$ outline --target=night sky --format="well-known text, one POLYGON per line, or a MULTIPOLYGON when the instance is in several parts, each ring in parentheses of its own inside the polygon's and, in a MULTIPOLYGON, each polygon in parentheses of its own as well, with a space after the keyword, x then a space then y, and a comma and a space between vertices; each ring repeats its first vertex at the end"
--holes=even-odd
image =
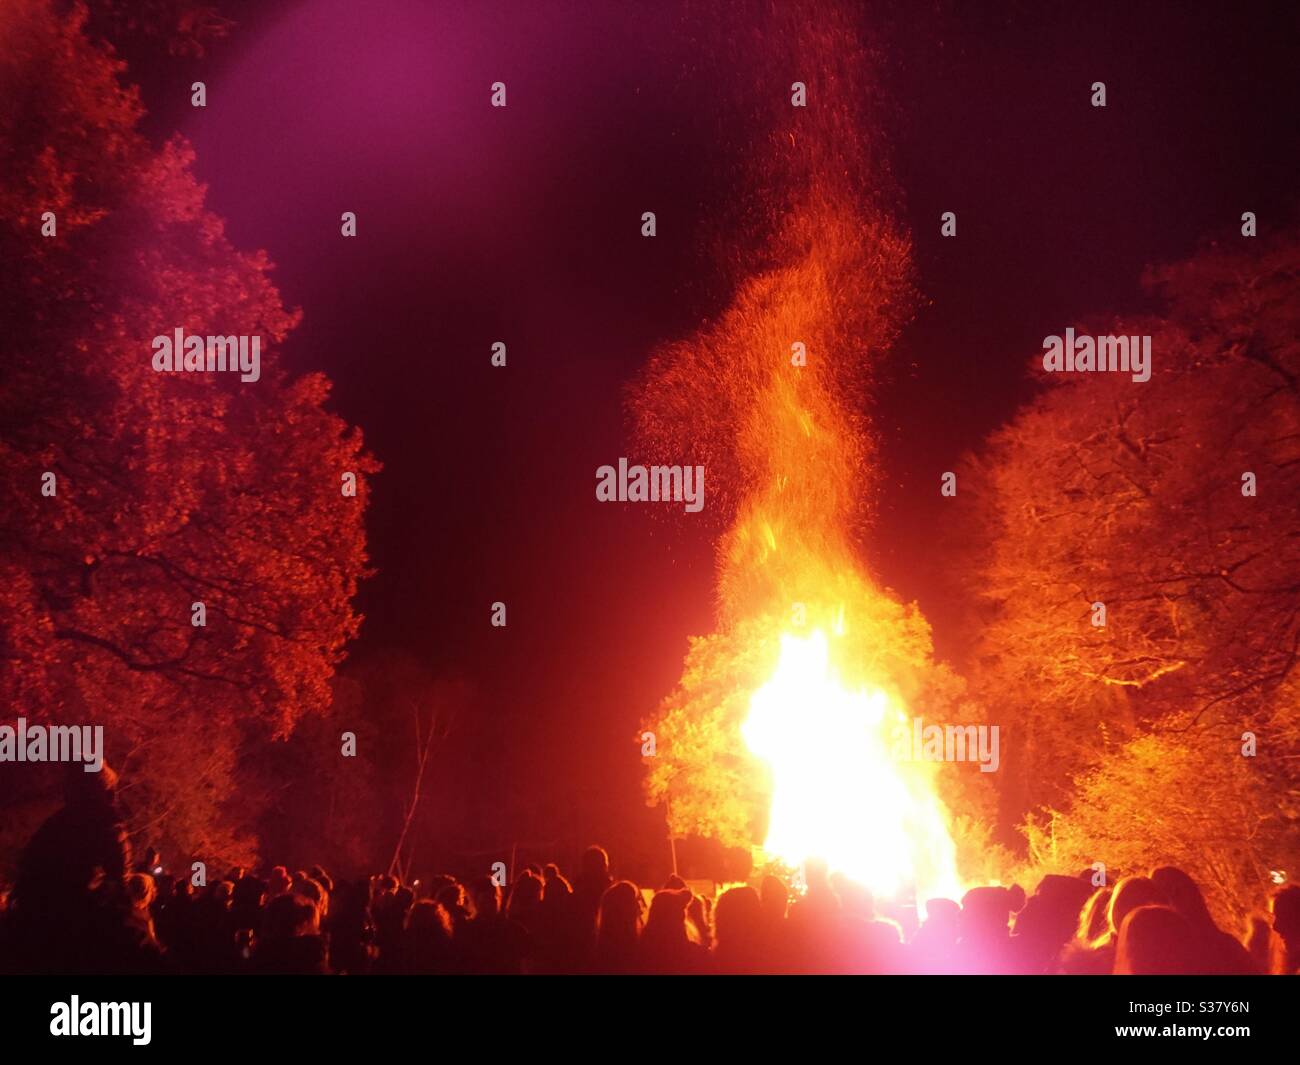
MULTIPOLYGON (((385 470, 375 479, 368 528, 375 575, 360 593, 366 620, 354 659, 396 646, 480 690, 470 749, 483 790, 478 837, 617 841, 620 847, 663 846, 661 821, 641 805, 637 723, 677 681, 688 635, 712 632, 713 550, 707 534, 637 509, 596 503, 595 468, 629 453, 622 415, 623 389, 657 344, 686 336, 728 302, 704 238, 710 219, 745 192, 728 181, 756 132, 718 124, 720 97, 769 78, 772 92, 785 94, 801 70, 731 70, 717 64, 684 5, 512 3, 435 10, 414 0, 282 2, 221 3, 238 26, 201 61, 127 53, 157 140, 179 131, 197 148, 196 171, 237 247, 267 249, 286 303, 305 312, 283 353, 293 371, 324 370, 335 383, 334 408, 360 428, 385 470), (208 108, 189 107, 189 83, 208 82, 208 108), (339 214, 358 213, 358 239, 340 239, 339 214), (507 82, 509 107, 489 108, 489 85, 507 82), (493 600, 508 603, 508 628, 488 625, 493 600), (508 344, 508 369, 489 366, 490 344, 508 344), (657 212, 658 237, 640 237, 640 214, 657 212)), ((1187 255, 1203 239, 1236 231, 1242 211, 1256 211, 1262 232, 1296 216, 1295 14, 1288 34, 1274 5, 1109 4, 909 4, 863 9, 864 38, 881 56, 879 113, 888 135, 902 218, 912 233, 922 305, 894 350, 873 408, 884 467, 868 563, 903 598, 920 600, 942 651, 954 643, 955 606, 944 598, 939 478, 1033 393, 1026 367, 1046 336, 1080 320, 1139 308, 1142 266, 1187 255), (939 215, 956 211, 958 239, 940 238, 939 215), (1089 106, 1091 82, 1106 82, 1108 107, 1089 106)))

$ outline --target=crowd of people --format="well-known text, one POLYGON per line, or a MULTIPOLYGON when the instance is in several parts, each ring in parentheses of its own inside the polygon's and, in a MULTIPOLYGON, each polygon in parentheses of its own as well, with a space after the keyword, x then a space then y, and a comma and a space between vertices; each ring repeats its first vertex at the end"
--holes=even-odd
POLYGON ((407 884, 391 874, 338 882, 319 866, 293 873, 279 865, 263 875, 239 867, 196 888, 193 876, 158 876, 152 853, 136 867, 115 802, 112 771, 73 780, 66 804, 41 827, 26 848, 12 890, 0 894, 0 970, 14 973, 397 974, 753 974, 766 973, 1295 974, 1300 967, 1300 886, 1287 884, 1270 892, 1265 910, 1249 916, 1239 938, 1216 926, 1197 883, 1181 869, 1165 866, 1094 888, 1091 874, 1045 876, 1030 895, 1017 886, 976 886, 959 900, 930 899, 923 909, 879 907, 866 890, 810 861, 799 893, 777 876, 727 888, 715 899, 673 876, 655 891, 615 877, 602 847, 588 847, 571 881, 555 864, 524 866, 507 885, 487 874, 460 880, 447 874, 407 884))

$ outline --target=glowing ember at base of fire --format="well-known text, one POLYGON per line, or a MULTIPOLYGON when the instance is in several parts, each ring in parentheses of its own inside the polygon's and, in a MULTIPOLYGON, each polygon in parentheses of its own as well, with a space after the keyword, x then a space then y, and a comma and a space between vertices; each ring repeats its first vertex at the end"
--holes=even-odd
POLYGON ((742 734, 751 751, 770 768, 773 789, 765 853, 796 867, 815 857, 883 898, 914 890, 919 901, 938 896, 960 898, 961 889, 945 809, 933 791, 926 767, 894 762, 888 736, 906 718, 900 707, 880 688, 852 693, 841 684, 832 669, 828 641, 820 630, 809 637, 783 636, 780 661, 771 679, 753 694, 742 734))

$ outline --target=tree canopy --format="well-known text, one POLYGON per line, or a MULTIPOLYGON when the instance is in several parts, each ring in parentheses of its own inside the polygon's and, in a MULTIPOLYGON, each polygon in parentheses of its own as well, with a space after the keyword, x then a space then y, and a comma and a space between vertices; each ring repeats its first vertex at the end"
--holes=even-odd
POLYGON ((330 382, 318 373, 294 378, 279 364, 278 349, 299 319, 282 305, 265 254, 234 249, 190 170, 192 152, 181 138, 154 148, 137 129, 142 109, 110 47, 87 36, 84 8, 60 15, 44 0, 23 0, 7 6, 0 50, 0 313, 5 374, 0 394, 0 646, 5 660, 0 693, 11 713, 38 720, 104 725, 109 761, 125 772, 123 797, 136 833, 200 856, 248 857, 254 783, 240 779, 241 747, 287 735, 301 716, 324 708, 330 697, 330 677, 361 622, 352 600, 367 567, 363 519, 374 463, 356 430, 326 408, 330 382), (164 374, 153 371, 151 339, 179 328, 193 334, 260 336, 262 379, 251 384, 222 373, 164 374), (341 491, 345 472, 358 477, 355 496, 341 491), (203 602, 207 624, 194 626, 192 605, 203 602))

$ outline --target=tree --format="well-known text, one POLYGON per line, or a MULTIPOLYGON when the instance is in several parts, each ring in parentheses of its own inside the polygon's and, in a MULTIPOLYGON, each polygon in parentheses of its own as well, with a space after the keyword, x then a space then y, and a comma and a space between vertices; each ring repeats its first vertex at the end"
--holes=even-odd
POLYGON ((1197 743, 1167 732, 1142 734, 1113 750, 1105 761, 1076 779, 1068 811, 1050 809, 1033 813, 1026 824, 1030 861, 1038 874, 1049 872, 1071 875, 1104 860, 1110 882, 1127 873, 1145 874, 1160 865, 1174 865, 1190 873, 1206 890, 1207 901, 1222 927, 1236 932, 1243 914, 1259 907, 1278 870, 1294 877, 1297 807, 1294 791, 1289 795, 1259 785, 1259 771, 1251 760, 1240 756, 1240 742, 1209 736, 1197 743))
POLYGON ((134 35, 165 43, 168 53, 174 56, 203 57, 209 41, 227 36, 234 23, 220 14, 217 7, 194 0, 86 0, 90 16, 88 27, 107 39, 119 42, 134 35))
POLYGON ((261 835, 267 849, 285 861, 308 865, 328 855, 332 872, 351 877, 386 868, 427 868, 431 853, 448 847, 452 824, 464 819, 461 804, 477 802, 485 771, 466 747, 473 731, 464 727, 477 696, 468 682, 434 673, 422 660, 403 650, 388 648, 351 658, 332 678, 333 698, 324 713, 303 720, 286 743, 263 748, 258 754, 253 776, 268 785, 261 835), (348 757, 342 754, 343 733, 351 733, 356 743, 348 757))
MULTIPOLYGON (((1209 245, 1187 262, 1148 271, 1144 282, 1163 306, 1158 314, 1097 326, 1098 334, 1151 335, 1153 370, 1149 383, 1112 372, 1061 374, 965 467, 971 510, 959 564, 976 617, 971 674, 994 719, 1008 726, 1007 784, 1002 811, 1009 822, 1038 807, 1072 810, 1080 825, 1109 818, 1114 832, 1093 837, 1094 848, 1129 831, 1134 853, 1168 854, 1170 819, 1150 814, 1150 805, 1195 799, 1205 807, 1205 840, 1249 839, 1252 869, 1280 860, 1279 840, 1296 841, 1297 713, 1293 696, 1300 626, 1300 234, 1269 242, 1248 240, 1209 245), (1276 810, 1285 822, 1264 833, 1238 816, 1242 805, 1276 810), (1154 751, 1170 760, 1149 780, 1124 768, 1150 763, 1154 751), (1258 733, 1258 757, 1241 758, 1242 735, 1258 733), (1208 770, 1208 751, 1234 764, 1208 770), (1096 602, 1105 605, 1105 626, 1094 625, 1096 602)), ((1225 882, 1221 898, 1241 898, 1245 888, 1225 882)))
POLYGON ((277 348, 299 319, 283 307, 264 254, 233 249, 189 169, 193 153, 180 139, 154 150, 136 129, 142 107, 109 48, 86 37, 83 8, 59 15, 45 0, 18 0, 7 7, 0 70, 0 305, 6 373, 0 395, 0 648, 5 660, 0 695, 18 716, 64 723, 104 724, 109 759, 122 772, 133 831, 187 854, 248 859, 257 787, 239 773, 243 749, 289 735, 298 719, 327 705, 331 675, 361 620, 351 603, 366 562, 363 517, 375 461, 365 453, 359 432, 325 409, 330 383, 319 373, 292 379, 279 365, 277 348), (153 371, 151 339, 180 327, 190 334, 261 337, 261 379, 247 384, 231 373, 160 373, 153 371), (345 472, 358 477, 355 497, 341 492, 345 472), (43 213, 55 215, 55 236, 42 236, 43 213), (204 603, 206 625, 194 626, 194 603, 204 603))

